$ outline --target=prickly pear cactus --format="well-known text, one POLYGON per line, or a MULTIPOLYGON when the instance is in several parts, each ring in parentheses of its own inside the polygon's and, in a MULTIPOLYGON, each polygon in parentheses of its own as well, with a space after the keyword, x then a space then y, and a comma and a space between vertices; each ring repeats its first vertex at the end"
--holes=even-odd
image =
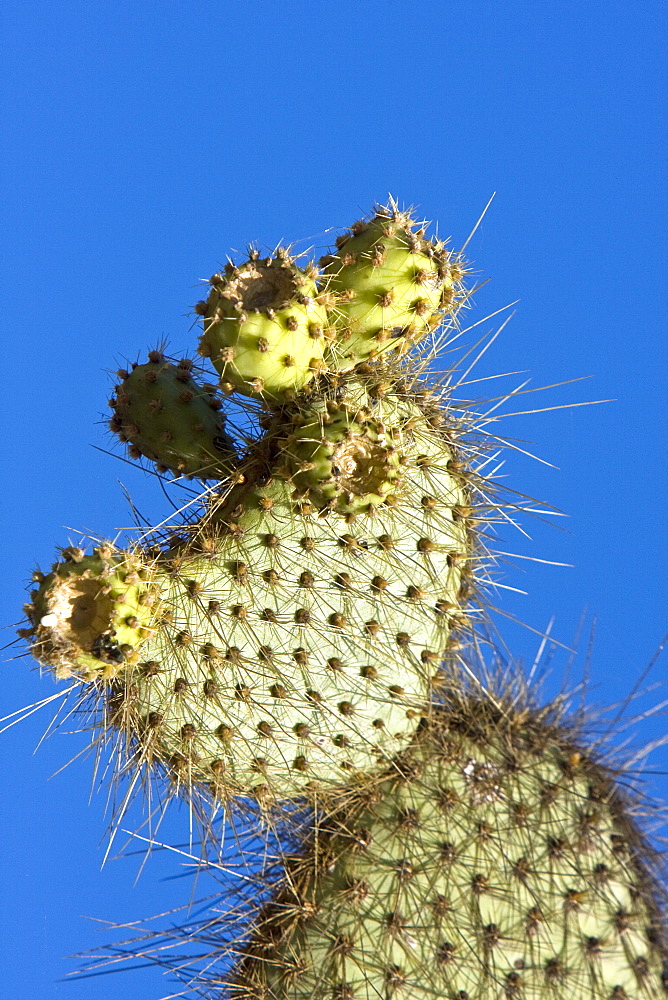
POLYGON ((156 765, 197 807, 245 795, 288 813, 307 804, 315 810, 305 849, 287 864, 287 877, 258 919, 229 983, 229 1000, 503 1000, 652 1000, 662 995, 664 947, 649 854, 611 777, 548 712, 520 708, 478 687, 475 697, 455 669, 453 632, 476 621, 470 602, 481 546, 478 524, 494 507, 490 485, 465 459, 480 450, 446 391, 419 381, 427 366, 409 351, 462 305, 462 264, 392 202, 341 239, 320 274, 313 264, 302 271, 285 250, 261 261, 258 254, 211 277, 209 297, 197 307, 204 329, 199 350, 215 367, 223 394, 247 398, 246 450, 237 456, 211 387, 197 384, 190 363, 169 364, 159 352, 120 377, 111 426, 136 456, 185 476, 221 480, 201 500, 202 516, 177 525, 177 536, 124 550, 99 544, 91 555, 70 547, 47 575, 37 574, 23 633, 36 657, 60 678, 74 679, 99 702, 97 725, 126 747, 121 774, 156 765))
POLYGON ((152 351, 146 364, 134 366, 131 371, 118 372, 122 381, 116 388, 116 396, 110 401, 113 411, 110 427, 123 442, 128 442, 130 456, 137 459, 145 457, 156 463, 159 472, 171 470, 188 477, 220 479, 229 476, 234 467, 236 457, 233 442, 225 431, 220 399, 195 381, 192 375, 192 363, 187 358, 174 365, 166 361, 161 352, 152 351))
POLYGON ((312 265, 302 272, 286 251, 279 250, 275 256, 262 259, 254 251, 246 263, 239 266, 227 265, 224 274, 215 273, 210 280, 211 289, 208 298, 196 306, 196 312, 203 317, 204 332, 200 341, 199 353, 210 360, 220 376, 224 390, 276 401, 304 387, 315 373, 324 368, 323 356, 328 319, 315 284, 316 270, 312 265))
POLYGON ((463 271, 460 262, 447 251, 442 240, 428 240, 409 213, 399 211, 395 203, 387 207, 378 206, 372 218, 354 223, 349 233, 337 239, 337 252, 322 258, 324 286, 331 297, 330 307, 335 318, 335 337, 328 356, 331 367, 341 369, 352 368, 361 361, 392 351, 404 352, 428 332, 441 324, 445 313, 454 309, 460 290, 463 271))
MULTIPOLYGON (((145 758, 164 764, 180 783, 209 785, 218 796, 241 792, 284 799, 310 788, 339 783, 382 764, 408 742, 429 699, 470 582, 473 548, 469 496, 453 442, 438 428, 439 406, 406 390, 399 396, 387 378, 369 376, 366 383, 339 377, 304 402, 285 407, 246 465, 245 482, 210 503, 209 517, 191 526, 190 537, 162 553, 146 570, 155 614, 144 614, 130 644, 125 631, 138 620, 134 612, 119 622, 100 608, 95 619, 105 638, 84 634, 76 647, 78 622, 76 601, 52 624, 50 635, 66 629, 72 672, 91 669, 90 656, 106 656, 97 673, 117 675, 112 694, 115 723, 132 736, 145 758), (312 490, 299 477, 300 462, 292 466, 285 423, 312 434, 315 414, 320 447, 346 450, 344 482, 324 470, 326 483, 317 481, 318 464, 311 468, 312 490), (379 472, 389 464, 393 494, 377 491, 379 472), (279 458, 283 463, 273 477, 266 473, 279 458)), ((48 661, 50 647, 41 640, 42 609, 63 602, 48 577, 35 602, 36 653, 48 661)), ((87 587, 103 587, 108 569, 103 566, 87 587)), ((65 652, 58 652, 58 669, 63 673, 65 652)))
POLYGON ((608 771, 588 758, 567 733, 535 713, 508 710, 456 693, 437 711, 408 751, 397 757, 387 776, 351 793, 342 808, 316 824, 307 851, 290 862, 284 885, 259 914, 255 930, 226 995, 232 1000, 251 997, 309 1000, 365 997, 438 998, 480 1000, 503 997, 570 1000, 625 1000, 664 997, 666 952, 650 874, 639 859, 648 852, 608 771))

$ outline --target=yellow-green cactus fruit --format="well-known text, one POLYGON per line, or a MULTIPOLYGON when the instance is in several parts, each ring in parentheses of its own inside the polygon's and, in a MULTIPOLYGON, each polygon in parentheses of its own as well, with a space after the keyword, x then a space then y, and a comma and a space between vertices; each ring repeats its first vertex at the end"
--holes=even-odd
POLYGON ((199 352, 210 360, 220 376, 223 389, 270 400, 283 399, 298 391, 324 367, 323 356, 328 319, 315 282, 317 271, 312 264, 305 270, 300 270, 286 251, 279 250, 274 257, 261 258, 253 251, 248 261, 240 266, 227 265, 224 274, 214 274, 210 280, 211 289, 208 298, 196 306, 196 312, 203 317, 204 332, 200 341, 199 352))
POLYGON ((446 248, 441 240, 428 240, 410 215, 391 207, 377 207, 373 218, 354 223, 349 233, 337 239, 337 252, 322 258, 323 286, 330 298, 330 309, 336 332, 325 359, 331 369, 347 369, 368 358, 373 358, 389 351, 403 352, 440 324, 445 314, 452 311, 457 303, 463 272, 461 264, 446 248))
POLYGON ((49 575, 36 574, 37 587, 31 595, 32 601, 26 608, 32 627, 21 633, 32 642, 32 654, 42 663, 52 668, 57 678, 76 677, 86 682, 112 678, 137 661, 139 649, 151 633, 159 603, 159 594, 151 565, 129 552, 123 552, 106 542, 89 555, 79 548, 64 548, 62 561, 55 563, 49 575))
POLYGON ((225 431, 224 419, 220 411, 222 403, 209 388, 199 385, 192 375, 192 363, 187 358, 174 365, 166 361, 160 351, 151 351, 148 363, 118 373, 122 380, 116 388, 116 395, 110 401, 113 411, 110 427, 122 441, 129 443, 129 455, 136 459, 145 457, 156 463, 159 472, 171 471, 187 477, 222 479, 231 473, 236 463, 234 444, 225 431))
POLYGON ((459 697, 455 712, 450 704, 427 725, 411 750, 399 756, 388 776, 357 791, 351 788, 342 809, 315 819, 308 851, 290 861, 283 886, 258 914, 255 931, 225 993, 226 999, 319 1000, 370 998, 417 1000, 654 1000, 666 997, 666 944, 657 903, 658 883, 641 861, 648 851, 610 774, 570 741, 568 733, 526 713, 498 711, 491 703, 459 697))
POLYGON ((311 406, 295 413, 296 425, 281 442, 282 465, 280 472, 293 482, 295 487, 323 511, 334 507, 344 512, 362 512, 381 505, 400 479, 402 453, 400 422, 395 419, 386 424, 378 406, 368 405, 372 402, 365 385, 348 385, 342 399, 334 389, 311 406))

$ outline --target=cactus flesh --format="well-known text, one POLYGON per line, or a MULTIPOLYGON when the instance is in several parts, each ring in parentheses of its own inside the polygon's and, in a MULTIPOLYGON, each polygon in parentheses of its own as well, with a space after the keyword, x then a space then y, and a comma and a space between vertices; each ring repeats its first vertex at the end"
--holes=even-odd
POLYGON ((119 551, 107 542, 87 556, 82 549, 70 548, 63 550, 63 557, 46 576, 39 575, 39 586, 33 593, 33 603, 28 609, 32 622, 33 654, 38 660, 51 666, 58 678, 77 677, 86 682, 113 678, 130 663, 137 662, 138 650, 145 641, 154 623, 158 598, 151 567, 137 555, 119 551))

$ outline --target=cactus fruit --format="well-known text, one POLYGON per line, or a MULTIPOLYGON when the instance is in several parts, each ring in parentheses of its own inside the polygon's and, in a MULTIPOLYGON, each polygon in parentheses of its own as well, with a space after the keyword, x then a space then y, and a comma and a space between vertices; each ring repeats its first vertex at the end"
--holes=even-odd
POLYGON ((444 314, 453 309, 463 274, 461 264, 446 250, 443 241, 425 239, 423 229, 417 229, 414 219, 391 203, 389 207, 377 207, 373 219, 356 222, 348 233, 337 240, 337 252, 322 258, 324 287, 331 298, 330 306, 335 320, 336 335, 327 361, 334 369, 347 369, 364 360, 392 350, 403 352, 442 322, 444 314))
POLYGON ((52 667, 57 678, 77 677, 84 682, 108 680, 137 661, 138 650, 149 634, 154 621, 158 598, 150 565, 134 554, 120 551, 106 542, 88 556, 79 548, 67 548, 62 551, 63 559, 55 564, 48 575, 37 574, 35 580, 39 585, 32 595, 33 603, 26 608, 34 626, 29 635, 33 640, 32 652, 37 659, 52 667))
POLYGON ((110 403, 113 410, 110 426, 123 442, 130 442, 129 452, 132 458, 145 457, 156 463, 160 473, 170 470, 189 477, 221 479, 230 474, 234 464, 235 452, 233 442, 224 430, 224 420, 220 413, 221 401, 212 393, 197 383, 192 376, 192 363, 185 358, 176 365, 167 362, 159 351, 152 351, 146 364, 134 366, 132 370, 119 372, 122 381, 110 403))
POLYGON ((323 356, 328 319, 315 284, 316 270, 311 264, 305 271, 300 270, 286 251, 279 249, 275 257, 261 258, 253 251, 248 261, 240 266, 228 265, 224 274, 214 274, 210 280, 211 289, 207 301, 196 304, 196 312, 203 317, 204 332, 200 341, 199 354, 210 359, 220 376, 223 389, 276 401, 304 387, 316 372, 324 368, 323 356))
POLYGON ((264 997, 279 1000, 325 1000, 363 997, 458 1000, 488 1000, 507 997, 527 1000, 647 1000, 665 995, 666 943, 661 934, 653 876, 640 859, 649 853, 608 770, 589 758, 570 733, 535 711, 521 711, 463 695, 459 688, 435 712, 409 750, 398 756, 386 777, 350 791, 341 808, 315 821, 307 851, 290 859, 283 884, 261 911, 225 996, 232 1000, 264 997))
MULTIPOLYGON (((345 513, 367 512, 383 503, 399 481, 402 473, 408 475, 407 465, 416 466, 418 456, 424 466, 428 462, 426 453, 415 446, 416 428, 426 423, 426 417, 418 408, 387 390, 397 387, 390 382, 367 377, 366 381, 354 380, 332 384, 329 392, 323 391, 313 405, 294 415, 295 424, 279 446, 284 463, 280 470, 321 510, 334 508, 345 513), (404 426, 412 438, 412 457, 400 443, 404 426)), ((452 456, 443 442, 434 437, 433 432, 427 435, 430 444, 441 448, 440 463, 445 471, 452 456)), ((446 497, 454 484, 446 470, 447 486, 446 497)))

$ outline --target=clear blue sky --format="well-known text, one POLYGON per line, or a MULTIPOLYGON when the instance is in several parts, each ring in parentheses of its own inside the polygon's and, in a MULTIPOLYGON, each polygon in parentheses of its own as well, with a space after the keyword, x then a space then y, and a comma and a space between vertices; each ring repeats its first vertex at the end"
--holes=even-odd
MULTIPOLYGON (((506 550, 575 565, 567 570, 520 561, 507 565, 505 583, 529 592, 503 596, 503 610, 539 631, 555 616, 554 636, 568 644, 585 609, 599 621, 590 663, 591 701, 612 703, 628 693, 666 632, 666 69, 666 3, 662 0, 458 2, 319 2, 235 0, 168 2, 6 0, 3 6, 4 183, 2 450, 4 477, 2 624, 18 620, 27 574, 82 528, 110 536, 131 522, 120 479, 149 519, 166 510, 160 492, 137 471, 92 448, 109 446, 104 420, 110 370, 167 336, 175 354, 195 343, 187 314, 198 297, 197 282, 248 240, 327 243, 323 230, 348 224, 389 192, 413 204, 459 247, 494 190, 497 198, 467 250, 478 276, 492 279, 478 295, 472 319, 520 298, 517 315, 480 366, 481 374, 528 370, 535 386, 591 375, 591 380, 534 397, 537 406, 613 397, 616 403, 509 419, 502 428, 559 469, 510 457, 508 483, 567 512, 557 528, 530 522, 531 542, 506 532, 506 550)), ((71 967, 62 957, 105 942, 106 932, 81 917, 130 922, 186 901, 187 884, 159 881, 179 868, 176 857, 150 863, 135 888, 136 859, 111 862, 102 870, 105 794, 89 795, 91 758, 48 778, 87 745, 86 734, 56 735, 32 753, 49 719, 44 711, 1 737, 3 991, 17 1000, 54 997, 153 1000, 170 991, 155 970, 69 985, 56 981, 71 967)), ((56 686, 23 659, 3 663, 2 714, 53 692, 56 686)), ((534 633, 503 625, 515 655, 530 660, 538 643, 534 633)), ((649 776, 668 799, 666 750, 657 752, 649 776)), ((657 738, 666 728, 665 715, 641 726, 640 739, 657 738)), ((665 687, 637 703, 641 711, 668 695, 665 687)), ((666 678, 666 658, 652 676, 666 678)))

